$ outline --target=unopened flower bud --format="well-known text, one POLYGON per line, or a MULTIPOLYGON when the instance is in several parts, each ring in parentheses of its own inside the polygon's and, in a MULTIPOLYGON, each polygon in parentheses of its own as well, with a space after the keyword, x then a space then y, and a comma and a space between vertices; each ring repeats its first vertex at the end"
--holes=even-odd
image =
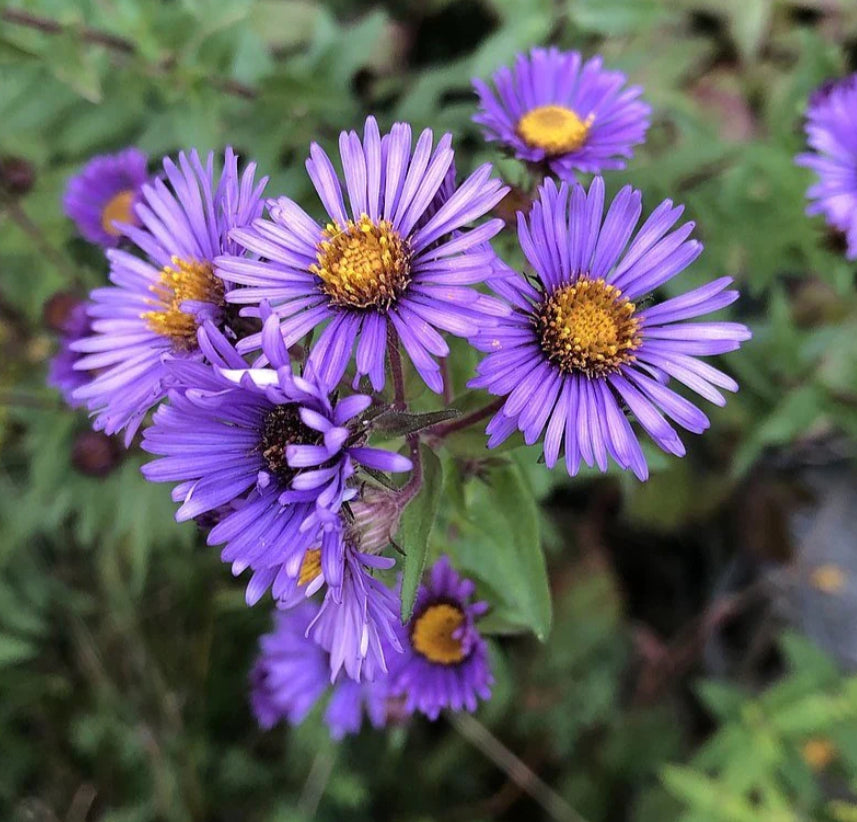
POLYGON ((393 492, 373 487, 367 487, 357 502, 351 505, 353 517, 349 530, 352 537, 362 552, 369 554, 378 554, 392 542, 398 529, 401 512, 397 497, 393 492))
POLYGON ((68 331, 69 322, 75 309, 82 301, 77 295, 71 292, 61 291, 52 295, 43 305, 42 314, 43 323, 45 327, 57 333, 64 333, 68 331))
POLYGON ((18 197, 25 195, 32 189, 35 181, 35 172, 32 164, 23 158, 6 156, 0 159, 0 187, 12 195, 18 197))
POLYGON ((71 461, 76 470, 87 476, 96 477, 104 477, 113 471, 121 461, 124 451, 116 438, 97 431, 86 430, 79 433, 75 439, 72 450, 71 461))

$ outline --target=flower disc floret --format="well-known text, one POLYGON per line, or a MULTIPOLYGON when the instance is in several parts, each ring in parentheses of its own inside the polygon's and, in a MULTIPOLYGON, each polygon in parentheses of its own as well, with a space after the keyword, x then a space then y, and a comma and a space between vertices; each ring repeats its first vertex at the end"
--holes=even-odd
POLYGON ((357 309, 371 308, 386 309, 393 305, 411 281, 410 256, 407 244, 400 236, 388 220, 373 221, 364 213, 357 222, 350 221, 344 226, 334 223, 328 224, 323 233, 324 239, 318 245, 318 263, 309 269, 321 279, 321 288, 329 297, 333 305, 357 309))

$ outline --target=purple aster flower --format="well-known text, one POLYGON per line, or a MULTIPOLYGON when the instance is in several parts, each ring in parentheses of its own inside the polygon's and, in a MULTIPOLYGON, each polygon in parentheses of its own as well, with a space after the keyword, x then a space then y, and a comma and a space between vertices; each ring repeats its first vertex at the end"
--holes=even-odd
POLYGON ((330 654, 331 681, 335 680, 343 668, 348 677, 357 681, 371 681, 388 673, 388 656, 401 650, 398 597, 370 572, 374 570, 388 570, 396 564, 392 559, 361 553, 346 534, 340 544, 343 550, 343 581, 339 588, 329 587, 318 613, 309 630, 309 635, 330 654))
POLYGON ((317 605, 305 602, 296 608, 276 613, 274 631, 260 638, 260 655, 251 672, 251 707, 261 727, 267 730, 283 719, 293 725, 300 724, 323 696, 330 690, 330 698, 323 718, 335 740, 360 731, 365 711, 372 726, 379 730, 387 724, 391 699, 386 676, 363 684, 340 675, 331 686, 328 653, 307 636, 307 630, 317 612, 317 605))
POLYGON ((807 115, 806 131, 812 152, 799 155, 796 162, 815 171, 819 180, 807 190, 807 196, 812 201, 807 210, 808 215, 823 214, 829 224, 846 235, 848 259, 857 259, 857 73, 835 83, 827 83, 812 96, 807 115))
POLYGON ((76 370, 75 365, 82 356, 71 348, 72 343, 87 336, 91 330, 90 323, 87 313, 87 304, 81 300, 71 307, 59 326, 59 344, 57 352, 50 362, 47 380, 48 385, 59 390, 66 403, 72 408, 78 408, 82 403, 73 397, 74 391, 89 381, 92 375, 84 371, 76 370))
POLYGON ((508 398, 487 427, 490 448, 496 446, 518 428, 528 445, 537 441, 545 430, 544 455, 548 467, 554 467, 563 444, 568 473, 575 476, 582 461, 606 471, 609 456, 644 480, 649 472, 638 440, 625 413, 627 408, 660 448, 681 457, 685 448, 667 417, 689 431, 700 433, 710 425, 705 414, 666 385, 671 377, 718 406, 726 402, 716 387, 735 392, 738 386, 731 378, 697 358, 736 350, 751 334, 745 326, 728 322, 684 322, 730 305, 738 293, 726 289, 732 279, 724 278, 660 303, 648 304, 642 300, 687 267, 702 251, 701 243, 687 239, 695 224, 686 223, 672 231, 684 208, 667 200, 660 204, 632 238, 641 214, 641 193, 628 186, 620 190, 604 216, 604 183, 595 177, 588 193, 579 185, 545 183, 529 215, 518 214, 519 242, 536 275, 533 281, 503 279, 505 297, 512 299, 515 311, 495 327, 487 329, 470 342, 487 353, 470 385, 508 398))
POLYGON ((338 591, 343 584, 344 562, 339 513, 340 505, 355 493, 347 484, 358 465, 384 471, 409 471, 412 462, 401 455, 364 445, 367 432, 348 424, 372 402, 368 396, 357 394, 332 402, 328 387, 308 368, 302 376, 295 376, 275 318, 263 309, 262 347, 271 368, 250 369, 225 337, 209 322, 199 330, 199 346, 208 362, 175 359, 166 366, 176 382, 191 388, 170 390, 169 402, 159 407, 144 434, 143 449, 163 457, 142 468, 148 480, 178 482, 172 497, 182 503, 176 515, 179 522, 216 510, 220 519, 208 536, 209 545, 225 544, 221 559, 231 563, 236 575, 248 568, 254 572, 247 589, 247 603, 254 604, 270 586, 275 598, 290 596, 296 584, 315 582, 317 575, 305 563, 309 551, 316 551, 324 582, 338 591), (230 514, 221 509, 228 504, 234 509, 230 514))
MULTIPOLYGON (((250 304, 269 299, 281 319, 281 331, 289 347, 318 325, 327 323, 311 350, 310 360, 327 384, 335 384, 342 378, 356 345, 356 376, 368 375, 375 391, 384 388, 387 335, 394 330, 419 373, 433 391, 442 391, 442 377, 435 357, 445 357, 450 351, 439 330, 466 337, 507 309, 501 303, 468 287, 485 279, 485 254, 474 249, 499 231, 503 222, 493 219, 468 232, 460 230, 495 207, 507 190, 492 176, 490 163, 479 168, 431 214, 432 205, 454 161, 450 135, 444 135, 433 149, 433 132, 425 130, 412 148, 411 127, 399 122, 382 138, 375 119, 366 120, 363 142, 355 131, 340 135, 340 150, 349 209, 344 203, 342 186, 327 155, 317 144, 312 146, 306 168, 330 219, 327 225, 317 223, 289 198, 268 201, 269 219, 261 219, 232 235, 260 260, 227 255, 216 260, 220 275, 241 287, 227 292, 227 302, 250 304)), ((257 335, 242 340, 238 348, 243 352, 259 348, 257 335)))
POLYGON ((106 247, 116 247, 123 231, 119 224, 138 224, 135 209, 143 185, 148 180, 147 155, 135 148, 128 148, 116 154, 96 156, 88 162, 80 172, 69 180, 63 199, 65 214, 73 220, 82 236, 91 242, 106 247))
POLYGON ((404 696, 406 712, 420 711, 434 721, 443 709, 475 711, 478 698, 489 699, 493 680, 485 641, 478 632, 476 622, 489 609, 486 602, 470 602, 476 588, 472 581, 459 577, 445 556, 433 565, 427 584, 422 585, 418 591, 402 656, 398 658, 390 675, 392 694, 404 696))
POLYGON ((535 48, 528 55, 518 54, 513 70, 504 66, 492 77, 496 92, 479 79, 473 81, 482 108, 472 119, 484 127, 486 140, 499 142, 511 149, 518 158, 530 163, 547 164, 552 173, 563 179, 574 180, 574 171, 593 172, 625 168, 625 159, 632 156, 634 146, 643 142, 649 124, 650 106, 637 99, 643 91, 639 86, 625 87, 627 78, 622 72, 604 70, 600 56, 584 62, 580 52, 563 52, 555 48, 545 49, 535 48))
POLYGON ((223 171, 215 181, 213 154, 209 154, 205 167, 196 153, 180 154, 178 167, 168 158, 163 161, 167 183, 160 179, 143 186, 135 212, 141 227, 125 226, 122 233, 146 255, 144 259, 120 249, 108 249, 113 286, 92 291, 92 335, 75 343, 73 349, 85 354, 75 366, 83 370, 98 370, 100 375, 74 393, 77 400, 85 401, 96 418, 94 427, 109 434, 125 429, 129 444, 146 413, 165 396, 169 381, 166 362, 173 359, 198 359, 197 329, 205 319, 221 324, 225 321, 224 283, 213 274, 212 261, 223 252, 241 253, 239 245, 228 237, 233 228, 247 224, 262 212, 261 195, 266 179, 254 184, 255 164, 250 164, 239 178, 237 157, 227 148, 223 171))

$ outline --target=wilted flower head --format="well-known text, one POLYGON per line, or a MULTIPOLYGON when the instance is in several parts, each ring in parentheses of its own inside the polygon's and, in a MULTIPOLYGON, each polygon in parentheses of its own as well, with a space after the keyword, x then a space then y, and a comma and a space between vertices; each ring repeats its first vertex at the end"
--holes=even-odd
POLYGON ((498 445, 518 428, 529 445, 544 435, 544 455, 548 467, 553 467, 564 448, 567 471, 575 476, 582 461, 606 471, 609 456, 644 480, 648 475, 648 466, 625 411, 626 407, 660 448, 681 457, 685 448, 667 418, 697 434, 710 426, 706 415, 666 385, 672 378, 719 406, 726 402, 718 387, 735 392, 738 386, 731 378, 697 358, 736 350, 751 334, 745 326, 729 322, 685 322, 729 305, 739 294, 726 288, 732 281, 727 277, 659 303, 645 304, 642 300, 687 267, 703 251, 700 243, 688 238, 695 224, 687 223, 672 231, 683 210, 667 200, 660 204, 634 235, 641 213, 641 193, 627 186, 620 191, 604 216, 604 183, 596 177, 587 193, 580 185, 545 183, 528 216, 519 213, 519 242, 535 274, 535 280, 502 278, 502 293, 514 303, 513 314, 471 341, 488 354, 478 367, 478 377, 469 384, 508 398, 488 426, 489 448, 498 445))
POLYGON ((342 668, 350 679, 367 682, 387 675, 391 653, 395 656, 401 649, 399 614, 399 601, 395 594, 373 575, 374 570, 389 570, 395 563, 392 559, 360 553, 347 539, 343 544, 344 574, 340 589, 329 588, 319 611, 309 629, 309 635, 330 654, 331 679, 335 680, 342 668))
POLYGON ((475 587, 472 581, 459 577, 446 557, 441 557, 432 568, 427 582, 419 588, 402 655, 395 659, 395 667, 391 674, 391 692, 404 698, 406 712, 418 711, 435 720, 443 709, 475 711, 479 699, 489 699, 493 680, 486 645, 475 624, 488 608, 487 602, 471 602, 475 587))
POLYGON ((643 142, 649 123, 650 107, 638 99, 643 90, 638 86, 626 87, 626 76, 619 71, 604 70, 600 56, 584 62, 580 52, 564 52, 554 48, 535 48, 528 54, 519 54, 513 68, 503 67, 493 76, 494 90, 479 79, 472 81, 481 103, 481 110, 472 119, 485 127, 486 140, 499 142, 513 151, 519 159, 532 163, 546 163, 554 174, 563 179, 573 180, 575 171, 590 172, 625 168, 625 159, 632 156, 634 146, 643 142))
POLYGON ((135 212, 135 206, 139 200, 141 189, 148 179, 147 156, 137 148, 128 148, 116 154, 96 156, 89 161, 80 172, 69 180, 63 199, 64 210, 68 217, 73 220, 82 236, 91 242, 106 247, 116 247, 123 232, 120 226, 140 224, 135 212))
POLYGON ((85 402, 96 417, 94 427, 111 434, 124 429, 129 443, 146 413, 165 396, 170 381, 166 363, 173 359, 200 359, 196 332, 204 320, 224 323, 224 283, 213 274, 212 262, 217 255, 241 250, 228 236, 233 228, 246 224, 261 213, 261 194, 266 180, 254 183, 255 166, 251 163, 239 178, 237 157, 227 149, 222 173, 215 179, 213 153, 208 156, 205 167, 195 151, 188 156, 180 153, 178 167, 168 157, 163 164, 167 182, 159 179, 143 187, 134 212, 141 226, 125 226, 123 234, 146 258, 118 249, 109 249, 111 287, 94 289, 90 311, 93 333, 72 346, 83 354, 76 368, 100 372, 96 378, 76 391, 75 398, 85 402))
POLYGON ((812 96, 807 114, 806 131, 811 152, 797 156, 797 163, 816 172, 818 181, 808 189, 807 196, 812 202, 807 208, 807 215, 823 214, 831 226, 845 233, 847 242, 847 258, 857 260, 857 73, 840 81, 827 83, 812 96))
MULTIPOLYGON (((344 375, 356 347, 356 376, 368 375, 375 390, 383 389, 388 335, 394 331, 429 388, 440 393, 443 383, 435 357, 444 357, 450 352, 439 331, 467 337, 505 308, 495 300, 467 286, 485 280, 485 254, 473 250, 499 231, 503 222, 494 219, 469 232, 462 229, 488 212, 507 191, 486 164, 478 169, 425 220, 454 160, 450 135, 444 135, 433 148, 433 133, 426 129, 413 147, 410 125, 398 123, 383 138, 374 119, 367 120, 362 141, 356 132, 342 133, 339 143, 348 209, 343 198, 343 187, 326 153, 314 143, 306 167, 330 220, 319 224, 286 196, 268 202, 269 217, 233 234, 259 260, 230 255, 217 259, 218 273, 242 287, 227 291, 227 301, 248 305, 268 299, 281 319, 281 330, 287 346, 295 344, 311 329, 328 322, 311 349, 310 361, 327 383, 336 384, 344 375)), ((258 349, 257 334, 240 341, 239 351, 258 349)))

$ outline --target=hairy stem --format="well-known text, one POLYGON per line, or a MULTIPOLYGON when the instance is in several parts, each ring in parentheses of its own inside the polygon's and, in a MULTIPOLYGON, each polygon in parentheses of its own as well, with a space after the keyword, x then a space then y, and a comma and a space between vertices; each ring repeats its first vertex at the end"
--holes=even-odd
POLYGON ((410 456, 413 466, 411 476, 408 481, 399 492, 399 501, 402 508, 412 499, 416 496, 422 485, 423 477, 419 433, 409 434, 407 439, 410 449, 410 456))
POLYGON ((500 397, 495 399, 487 405, 481 408, 460 417, 447 423, 440 424, 428 430, 429 435, 434 439, 442 439, 453 433, 467 428, 483 420, 497 412, 502 406, 505 401, 505 397, 500 397))
POLYGON ((41 230, 30 218, 23 209, 13 198, 0 195, 0 206, 3 212, 32 243, 35 248, 61 272, 68 281, 76 285, 81 285, 81 278, 79 273, 64 255, 49 242, 45 239, 41 230))
POLYGON ((333 771, 336 759, 335 753, 325 749, 317 754, 312 765, 298 803, 299 808, 308 819, 315 816, 320 802, 333 771))
POLYGON ((393 381, 394 393, 394 409, 398 411, 404 411, 407 406, 405 399, 405 392, 403 370, 398 337, 395 331, 389 327, 387 342, 388 357, 393 381))
POLYGON ((452 403, 453 397, 453 386, 447 357, 440 359, 440 366, 443 383, 443 397, 444 403, 447 407, 452 403))

